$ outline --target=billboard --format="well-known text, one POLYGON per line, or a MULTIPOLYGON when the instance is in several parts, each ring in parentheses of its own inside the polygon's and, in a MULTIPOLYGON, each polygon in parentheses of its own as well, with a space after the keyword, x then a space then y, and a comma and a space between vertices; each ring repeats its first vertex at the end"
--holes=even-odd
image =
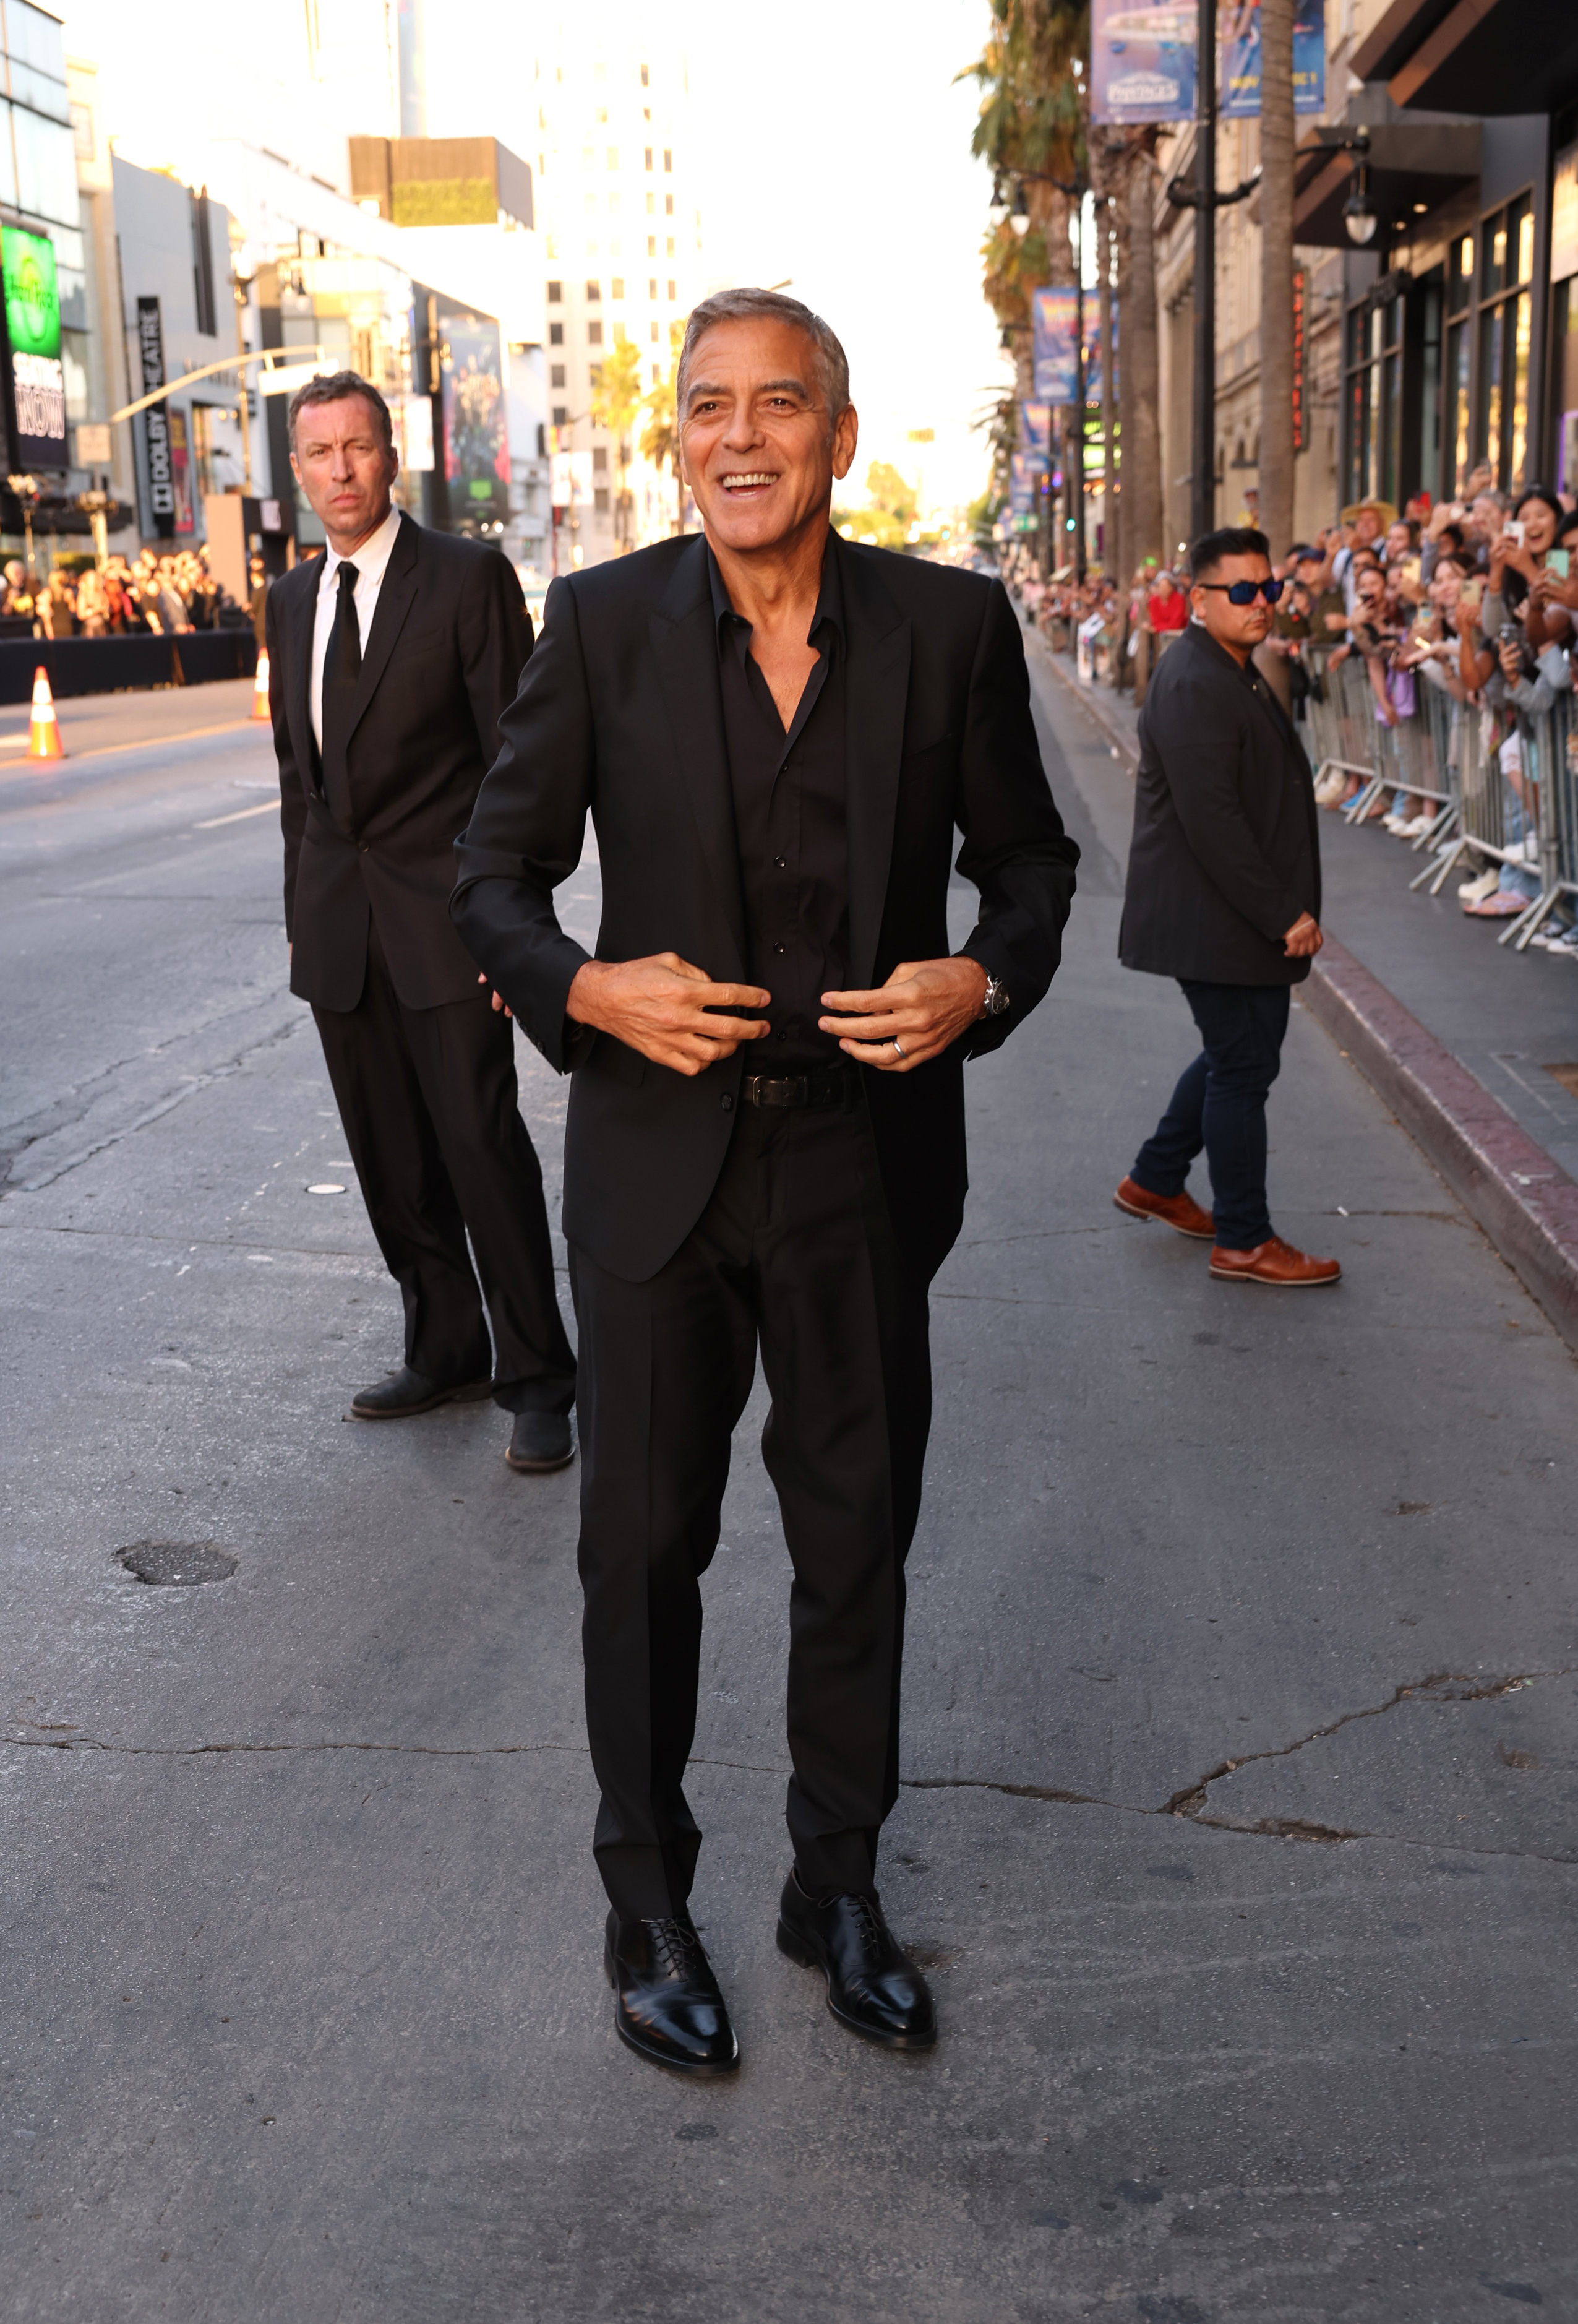
POLYGON ((1078 293, 1073 286, 1039 286, 1032 294, 1033 393, 1038 402, 1066 404, 1075 401, 1078 388, 1077 343, 1078 293))
MULTIPOLYGON (((1261 42, 1260 0, 1237 0, 1223 18, 1220 64, 1221 118, 1257 117, 1261 110, 1261 42)), ((1322 113, 1325 109, 1325 0, 1296 0, 1293 28, 1293 79, 1296 114, 1322 113)))
POLYGON ((54 247, 47 236, 7 225, 0 229, 0 272, 3 275, 7 360, 6 385, 15 462, 20 472, 66 470, 69 465, 61 346, 60 315, 54 247))
POLYGON ((509 467, 500 327, 492 318, 439 308, 443 457, 451 525, 459 528, 506 519, 509 512, 509 467))
POLYGON ((1019 405, 1019 431, 1020 447, 1027 456, 1045 466, 1050 465, 1051 410, 1049 403, 1026 401, 1019 405))
MULTIPOLYGON (((1180 123, 1195 119, 1197 105, 1197 11, 1175 0, 1092 0, 1091 118, 1115 124, 1180 123)), ((1221 116, 1227 118, 1257 116, 1261 109, 1259 0, 1231 0, 1220 20, 1219 80, 1221 116)), ((1325 110, 1325 0, 1296 0, 1293 36, 1293 73, 1296 113, 1319 113, 1325 110)))
MULTIPOLYGON (((173 461, 168 407, 163 401, 151 405, 142 415, 149 502, 155 534, 162 538, 173 537, 176 522, 173 461)), ((166 380, 160 298, 142 296, 137 299, 137 324, 142 393, 147 394, 164 385, 166 380)))
POLYGON ((1010 456, 1010 511, 1015 516, 1031 513, 1036 505, 1035 494, 1041 471, 1024 453, 1015 452, 1010 456))

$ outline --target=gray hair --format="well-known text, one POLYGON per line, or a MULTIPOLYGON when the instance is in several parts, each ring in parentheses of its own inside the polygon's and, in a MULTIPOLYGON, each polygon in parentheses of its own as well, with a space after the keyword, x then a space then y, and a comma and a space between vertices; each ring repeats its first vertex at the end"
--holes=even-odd
POLYGON ((810 339, 815 353, 816 383, 826 404, 830 436, 837 418, 849 403, 849 362, 839 341, 829 325, 804 303, 775 290, 743 286, 714 294, 701 301, 688 318, 679 359, 676 383, 676 417, 683 425, 688 385, 697 345, 708 329, 729 321, 766 318, 790 324, 810 339))
POLYGON ((302 410, 358 394, 367 401, 379 418, 386 453, 393 449, 392 417, 384 397, 376 387, 352 370, 344 369, 331 374, 312 378, 292 394, 288 409, 288 437, 291 448, 295 449, 298 418, 302 410))

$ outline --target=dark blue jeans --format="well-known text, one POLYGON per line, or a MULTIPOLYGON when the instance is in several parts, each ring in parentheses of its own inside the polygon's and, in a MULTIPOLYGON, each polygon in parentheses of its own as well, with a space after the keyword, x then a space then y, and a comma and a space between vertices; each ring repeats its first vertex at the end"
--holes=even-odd
POLYGON ((1202 1052, 1182 1074, 1156 1130, 1141 1149, 1131 1174, 1141 1186, 1160 1196, 1182 1193, 1190 1164, 1203 1148, 1207 1155, 1217 1246, 1231 1250, 1252 1250, 1272 1235, 1267 1204, 1265 1100, 1280 1069, 1280 1051, 1289 1019, 1290 993, 1288 986, 1242 986, 1179 980, 1204 1043, 1202 1052))

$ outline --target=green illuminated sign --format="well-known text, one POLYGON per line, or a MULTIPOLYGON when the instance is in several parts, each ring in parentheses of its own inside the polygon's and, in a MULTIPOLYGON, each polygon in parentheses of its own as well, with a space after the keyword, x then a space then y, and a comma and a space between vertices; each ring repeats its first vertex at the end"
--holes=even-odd
POLYGON ((7 330, 12 353, 58 360, 60 354, 60 317, 54 249, 50 239, 7 225, 0 229, 0 269, 3 272, 7 330))

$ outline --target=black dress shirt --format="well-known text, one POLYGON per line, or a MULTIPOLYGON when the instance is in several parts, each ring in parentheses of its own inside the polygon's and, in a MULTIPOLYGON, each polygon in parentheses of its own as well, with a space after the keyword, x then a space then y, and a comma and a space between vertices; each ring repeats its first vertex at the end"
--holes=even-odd
POLYGON ((822 992, 846 985, 849 950, 849 899, 846 818, 845 630, 837 558, 825 554, 821 590, 808 640, 818 654, 786 733, 764 675, 749 652, 753 625, 733 611, 720 570, 709 548, 708 561, 717 631, 722 708, 747 919, 747 977, 772 993, 769 1038, 750 1052, 749 1069, 768 1074, 796 1074, 845 1060, 835 1038, 819 1030, 822 992))

